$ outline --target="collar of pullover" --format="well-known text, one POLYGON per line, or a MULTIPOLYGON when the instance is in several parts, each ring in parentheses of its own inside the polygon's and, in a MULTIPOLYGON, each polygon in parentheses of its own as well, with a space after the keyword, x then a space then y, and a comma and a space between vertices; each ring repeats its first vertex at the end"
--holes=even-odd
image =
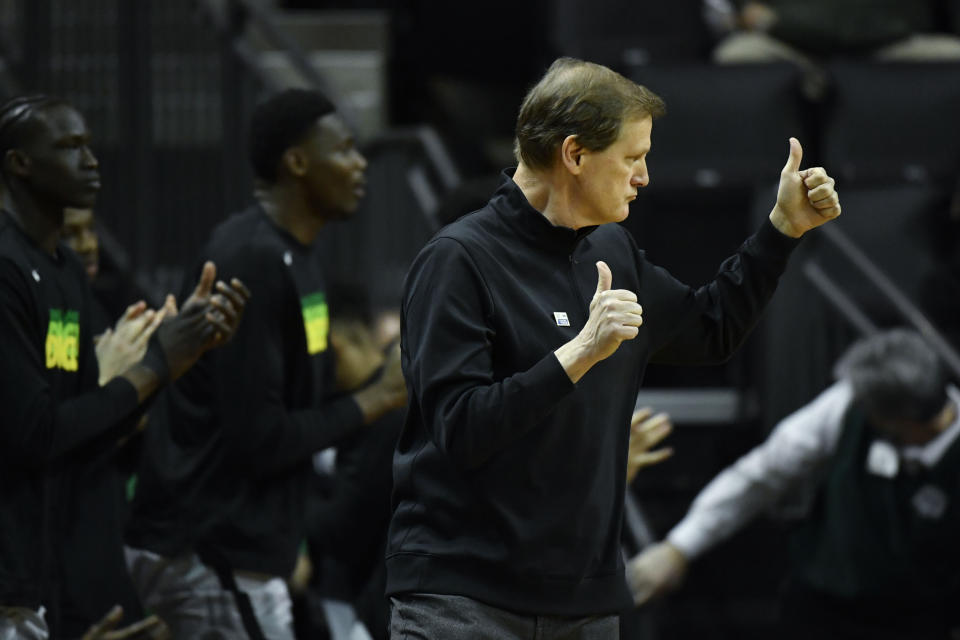
POLYGON ((502 172, 500 185, 492 198, 491 203, 497 211, 519 234, 546 249, 566 254, 572 254, 580 240, 594 231, 598 226, 589 226, 574 230, 570 228, 554 225, 540 212, 531 206, 520 188, 512 179, 515 168, 510 168, 502 172))

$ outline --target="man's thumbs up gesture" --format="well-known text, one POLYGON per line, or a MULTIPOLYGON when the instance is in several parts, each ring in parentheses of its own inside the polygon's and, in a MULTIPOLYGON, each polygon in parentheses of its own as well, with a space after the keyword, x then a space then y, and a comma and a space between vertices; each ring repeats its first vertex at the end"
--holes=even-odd
POLYGON ((638 327, 642 325, 642 309, 635 294, 628 290, 611 290, 612 282, 612 274, 608 265, 603 260, 596 263, 598 274, 597 288, 590 304, 587 322, 576 338, 557 349, 554 353, 572 381, 576 382, 595 364, 613 354, 624 340, 632 339, 638 335, 638 327))
POLYGON ((790 137, 790 152, 786 163, 781 173, 776 204, 770 214, 770 220, 779 231, 791 237, 798 238, 808 231, 840 215, 841 209, 834 179, 828 176, 823 168, 818 167, 799 170, 802 157, 802 148, 798 140, 790 137))

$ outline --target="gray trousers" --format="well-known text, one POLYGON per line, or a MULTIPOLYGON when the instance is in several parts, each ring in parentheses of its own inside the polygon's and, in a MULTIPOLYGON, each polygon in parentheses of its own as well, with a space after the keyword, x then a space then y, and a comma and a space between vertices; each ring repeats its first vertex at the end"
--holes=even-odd
MULTIPOLYGON (((193 553, 171 558, 167 558, 147 550, 125 547, 128 570, 144 606, 164 620, 175 640, 244 640, 248 637, 234 595, 223 588, 217 575, 193 553)), ((271 640, 293 640, 292 603, 284 581, 279 578, 262 580, 236 575, 237 585, 250 599, 254 614, 265 637, 271 640)))
POLYGON ((391 598, 390 640, 619 640, 619 615, 574 618, 518 614, 491 606, 463 596, 428 594, 406 594, 391 598))

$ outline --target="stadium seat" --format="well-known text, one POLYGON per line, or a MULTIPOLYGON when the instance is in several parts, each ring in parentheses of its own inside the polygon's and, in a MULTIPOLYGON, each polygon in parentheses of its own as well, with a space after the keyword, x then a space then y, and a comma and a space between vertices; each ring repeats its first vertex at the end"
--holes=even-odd
POLYGON ((861 183, 913 182, 917 183, 955 180, 960 166, 960 63, 863 63, 843 62, 829 67, 833 88, 823 132, 823 163, 832 169, 839 179, 861 183))
POLYGON ((764 184, 775 181, 787 157, 789 136, 805 139, 802 123, 797 71, 792 66, 775 64, 723 66, 699 65, 636 67, 631 74, 632 79, 649 87, 666 100, 668 115, 654 125, 652 151, 650 157, 651 181, 661 186, 731 187, 764 184))

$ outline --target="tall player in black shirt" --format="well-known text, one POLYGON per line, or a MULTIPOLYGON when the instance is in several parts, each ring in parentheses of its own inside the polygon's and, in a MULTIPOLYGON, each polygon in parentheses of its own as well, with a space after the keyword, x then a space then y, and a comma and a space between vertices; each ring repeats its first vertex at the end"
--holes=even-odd
POLYGON ((98 164, 90 148, 90 135, 82 116, 66 102, 45 95, 16 98, 0 108, 0 157, 2 161, 3 196, 0 223, 0 483, 0 633, 12 629, 15 637, 76 637, 116 602, 136 599, 123 590, 123 563, 119 527, 109 506, 117 494, 107 462, 116 450, 116 443, 134 428, 146 403, 161 386, 183 374, 207 350, 233 337, 249 295, 241 281, 215 283, 215 265, 205 264, 200 281, 178 314, 172 297, 144 357, 101 387, 98 383, 98 366, 92 339, 92 295, 82 265, 59 240, 65 206, 92 206, 100 186, 98 164), (84 544, 112 549, 110 566, 82 567, 84 544))
POLYGON ((152 414, 128 534, 128 567, 146 605, 163 617, 176 637, 237 636, 245 630, 273 639, 292 638, 291 600, 284 581, 291 575, 305 534, 306 491, 314 453, 366 428, 384 414, 407 401, 397 350, 381 377, 361 390, 333 399, 333 358, 328 339, 329 321, 327 290, 315 241, 325 224, 349 217, 357 208, 364 189, 366 164, 349 130, 327 99, 313 91, 291 89, 272 96, 258 106, 251 119, 249 147, 257 182, 254 205, 222 222, 214 231, 205 251, 225 273, 236 274, 257 293, 246 309, 243 326, 229 346, 210 353, 188 375, 171 387, 163 411, 152 414))

